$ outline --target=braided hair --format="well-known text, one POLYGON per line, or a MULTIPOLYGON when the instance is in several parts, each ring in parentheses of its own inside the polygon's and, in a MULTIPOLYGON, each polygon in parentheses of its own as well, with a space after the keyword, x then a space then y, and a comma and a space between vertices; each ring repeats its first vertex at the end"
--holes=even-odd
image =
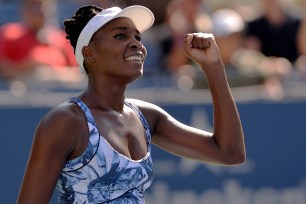
POLYGON ((93 5, 86 5, 81 7, 80 7, 73 16, 69 19, 64 20, 64 22, 66 37, 70 42, 75 51, 78 38, 81 32, 86 25, 92 18, 103 10, 103 9, 97 6, 93 5))
MULTIPOLYGON (((70 42, 70 43, 74 49, 74 53, 76 48, 78 38, 80 34, 83 29, 92 18, 103 10, 103 9, 97 6, 93 5, 86 5, 81 7, 80 7, 73 16, 69 19, 64 20, 64 22, 66 37, 70 42)), ((86 72, 88 75, 88 70, 85 65, 84 67, 86 72)))

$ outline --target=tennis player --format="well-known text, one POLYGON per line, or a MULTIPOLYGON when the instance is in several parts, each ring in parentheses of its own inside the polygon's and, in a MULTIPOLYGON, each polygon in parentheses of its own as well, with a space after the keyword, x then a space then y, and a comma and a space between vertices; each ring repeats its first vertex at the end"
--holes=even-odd
POLYGON ((75 55, 81 69, 88 74, 88 86, 80 95, 72 97, 63 103, 52 109, 43 117, 37 128, 18 199, 18 204, 39 204, 48 203, 54 189, 58 190, 59 194, 58 203, 80 203, 136 204, 145 203, 144 192, 152 183, 153 175, 153 164, 151 154, 151 143, 177 156, 222 165, 233 165, 242 163, 245 159, 245 148, 242 128, 238 112, 227 81, 219 51, 212 34, 194 33, 187 34, 182 48, 191 59, 198 63, 208 79, 214 108, 214 128, 212 133, 185 125, 179 122, 158 106, 141 100, 125 98, 126 86, 141 77, 143 73, 143 65, 147 52, 141 41, 141 33, 151 27, 154 21, 154 16, 148 8, 136 5, 121 9, 117 7, 103 9, 93 5, 87 5, 80 8, 72 18, 65 20, 64 24, 67 37, 75 51, 75 55))

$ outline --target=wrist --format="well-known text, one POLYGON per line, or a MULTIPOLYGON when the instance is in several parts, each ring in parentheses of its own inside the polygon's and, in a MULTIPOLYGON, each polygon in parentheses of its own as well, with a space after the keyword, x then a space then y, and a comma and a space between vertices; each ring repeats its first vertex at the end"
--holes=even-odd
POLYGON ((200 65, 203 71, 207 74, 214 74, 219 72, 223 73, 224 71, 224 66, 223 62, 221 58, 220 58, 216 60, 211 62, 202 64, 200 65))

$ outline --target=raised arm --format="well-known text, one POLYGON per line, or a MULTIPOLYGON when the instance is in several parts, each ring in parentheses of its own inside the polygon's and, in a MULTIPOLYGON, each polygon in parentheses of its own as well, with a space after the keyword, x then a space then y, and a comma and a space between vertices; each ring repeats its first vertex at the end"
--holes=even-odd
POLYGON ((227 81, 222 61, 219 54, 219 51, 213 36, 210 34, 189 34, 185 40, 185 48, 187 56, 199 64, 207 76, 212 98, 214 110, 214 130, 212 134, 208 132, 190 127, 179 122, 172 117, 167 113, 158 107, 150 104, 143 105, 139 104, 142 110, 149 121, 154 135, 152 140, 154 144, 168 151, 180 156, 197 160, 219 164, 230 165, 242 163, 245 159, 245 148, 242 128, 238 112, 227 81))
POLYGON ((56 183, 65 163, 71 156, 74 151, 77 141, 78 135, 83 132, 80 129, 80 124, 82 117, 76 117, 78 110, 68 109, 66 105, 65 107, 58 107, 47 114, 42 120, 38 126, 35 134, 29 158, 23 179, 17 202, 21 204, 37 204, 48 203, 56 184, 56 183), (74 131, 78 129, 78 132, 74 131))

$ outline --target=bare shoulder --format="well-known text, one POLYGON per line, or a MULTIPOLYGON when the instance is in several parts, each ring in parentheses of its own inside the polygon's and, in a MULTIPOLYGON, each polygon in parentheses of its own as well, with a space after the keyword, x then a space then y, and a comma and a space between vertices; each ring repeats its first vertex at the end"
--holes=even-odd
POLYGON ((145 117, 147 121, 148 121, 150 126, 153 131, 155 130, 159 122, 166 120, 170 115, 160 107, 157 105, 144 101, 136 99, 128 99, 126 100, 136 105, 141 111, 145 117))
POLYGON ((54 128, 61 128, 62 126, 66 126, 68 130, 70 125, 76 124, 82 121, 83 112, 82 111, 76 104, 74 104, 67 102, 65 102, 53 108, 44 116, 40 122, 38 127, 41 128, 51 129, 54 128))
POLYGON ((152 103, 137 99, 131 98, 129 98, 125 99, 129 102, 133 103, 134 104, 138 107, 142 109, 153 109, 158 108, 158 106, 152 103))
POLYGON ((136 105, 145 115, 146 116, 147 114, 151 114, 156 115, 164 113, 164 110, 160 107, 159 106, 152 103, 151 103, 144 101, 136 99, 134 99, 128 98, 130 99, 125 99, 128 101, 136 105))
POLYGON ((39 141, 40 145, 51 145, 49 146, 61 144, 60 146, 65 146, 68 150, 72 152, 75 146, 78 142, 82 135, 87 133, 87 128, 84 115, 81 109, 77 105, 67 102, 65 102, 51 109, 42 119, 38 125, 36 131, 35 136, 35 140, 39 141))

